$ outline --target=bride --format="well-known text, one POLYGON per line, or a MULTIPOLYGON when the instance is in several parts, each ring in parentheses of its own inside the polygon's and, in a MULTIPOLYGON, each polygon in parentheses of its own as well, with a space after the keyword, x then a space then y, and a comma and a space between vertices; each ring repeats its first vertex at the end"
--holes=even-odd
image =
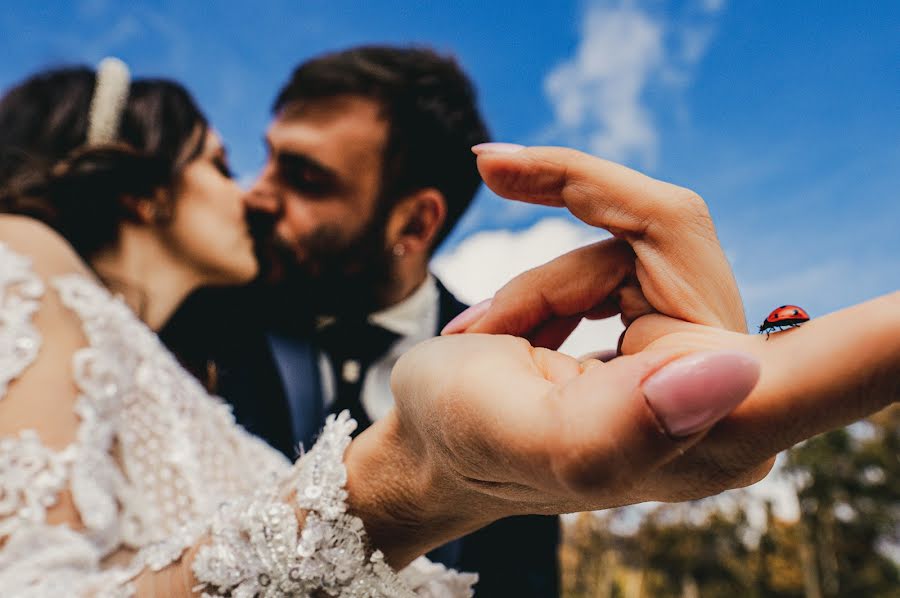
MULTIPOLYGON (((230 181, 222 145, 184 89, 168 81, 129 80, 122 64, 105 61, 98 70, 64 69, 33 76, 0 99, 0 210, 18 215, 0 216, 0 589, 12 596, 194 595, 265 596, 466 596, 475 578, 415 558, 429 549, 506 515, 602 508, 646 500, 684 500, 760 479, 778 450, 814 433, 852 421, 896 399, 898 311, 891 296, 815 321, 765 345, 723 315, 739 304, 708 229, 702 231, 703 260, 688 259, 695 246, 688 230, 677 236, 679 251, 647 252, 669 227, 579 250, 511 282, 492 302, 456 321, 454 332, 524 333, 567 326, 578 314, 621 311, 631 324, 616 360, 579 362, 513 337, 466 334, 429 341, 403 358, 393 374, 397 408, 350 444, 354 421, 332 416, 314 447, 294 464, 236 426, 227 407, 202 389, 161 345, 154 333, 184 297, 198 285, 243 283, 257 272, 238 188, 230 181), (613 307, 603 282, 612 271, 639 276, 613 307), (670 318, 672 301, 689 301, 702 321, 670 318), (675 296, 657 283, 682 267, 675 296), (842 334, 842 351, 827 350, 837 331, 842 334)), ((501 195, 538 195, 601 227, 589 207, 576 192, 555 198, 571 176, 581 191, 603 178, 602 198, 623 202, 635 174, 565 150, 532 149, 513 155, 481 155, 478 162, 490 185, 527 184, 529 177, 494 177, 519 167, 549 189, 502 189, 501 195)), ((651 206, 657 183, 642 177, 639 205, 651 206)))
POLYGON ((354 423, 345 416, 329 421, 319 443, 293 467, 278 453, 236 426, 226 405, 208 396, 162 347, 154 333, 197 286, 248 282, 257 270, 240 191, 230 174, 223 146, 184 88, 163 80, 129 81, 124 64, 108 59, 95 74, 88 69, 65 69, 38 74, 9 92, 0 103, 0 137, 3 147, 3 209, 39 219, 55 228, 21 216, 0 217, 0 579, 4 595, 188 594, 196 586, 206 593, 240 596, 306 594, 316 589, 348 595, 402 595, 437 583, 464 596, 472 579, 421 564, 397 576, 365 542, 360 520, 347 513, 342 458, 354 423), (193 580, 181 573, 153 575, 180 558, 191 548, 193 580))

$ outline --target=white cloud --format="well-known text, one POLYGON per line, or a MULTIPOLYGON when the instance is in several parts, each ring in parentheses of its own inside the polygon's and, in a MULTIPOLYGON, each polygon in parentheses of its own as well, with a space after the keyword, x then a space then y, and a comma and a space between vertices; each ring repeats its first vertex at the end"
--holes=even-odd
MULTIPOLYGON (((471 235, 451 250, 438 255, 432 262, 432 268, 441 279, 463 302, 474 303, 491 296, 508 281, 519 273, 542 264, 571 250, 607 237, 606 233, 560 218, 545 218, 526 230, 515 232, 504 230, 485 231, 471 235)), ((624 327, 616 317, 608 320, 583 322, 560 349, 566 353, 577 356, 600 349, 615 348, 618 337, 624 327)))
POLYGON ((562 137, 561 142, 584 147, 592 153, 620 162, 637 162, 641 167, 653 169, 656 161, 660 136, 653 112, 647 101, 648 92, 660 86, 676 92, 689 82, 693 68, 706 52, 715 30, 710 20, 722 7, 722 0, 701 0, 699 4, 689 4, 678 14, 665 17, 655 14, 634 2, 594 3, 586 9, 581 30, 581 39, 574 56, 556 67, 544 78, 545 91, 554 108, 555 120, 550 133, 550 137, 562 137))
POLYGON ((588 149, 594 153, 618 161, 625 161, 636 155, 645 165, 654 163, 657 144, 657 134, 647 109, 641 102, 641 94, 649 77, 661 68, 663 57, 662 26, 635 8, 623 7, 611 9, 593 7, 588 10, 582 29, 582 39, 575 57, 559 66, 548 75, 545 81, 545 89, 554 106, 558 126, 565 131, 583 131, 587 133, 588 149))

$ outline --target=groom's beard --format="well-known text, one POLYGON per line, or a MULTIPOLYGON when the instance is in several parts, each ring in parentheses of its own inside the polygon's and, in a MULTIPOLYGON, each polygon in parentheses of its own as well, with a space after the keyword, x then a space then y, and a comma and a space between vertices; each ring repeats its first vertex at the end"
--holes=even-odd
POLYGON ((321 227, 302 241, 303 255, 298 255, 297 244, 289 243, 275 236, 270 249, 272 254, 267 261, 268 267, 263 268, 262 276, 268 276, 270 297, 281 309, 278 317, 290 319, 294 326, 305 327, 311 325, 317 316, 326 315, 341 317, 366 315, 382 308, 381 300, 393 277, 393 260, 384 243, 385 227, 382 222, 374 222, 356 238, 348 242, 339 240, 338 232, 327 226, 321 227))

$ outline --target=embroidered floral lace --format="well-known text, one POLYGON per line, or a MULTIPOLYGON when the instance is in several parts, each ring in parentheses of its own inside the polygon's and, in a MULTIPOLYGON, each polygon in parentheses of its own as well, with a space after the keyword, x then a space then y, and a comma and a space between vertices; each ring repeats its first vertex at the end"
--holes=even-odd
POLYGON ((4 596, 130 596, 132 579, 146 567, 157 571, 178 559, 186 548, 203 540, 192 566, 199 588, 206 596, 252 597, 309 596, 470 596, 474 576, 458 574, 420 558, 398 574, 385 563, 380 552, 369 546, 361 520, 346 511, 346 471, 341 461, 355 423, 345 415, 330 418, 315 446, 292 466, 281 455, 237 426, 226 403, 208 395, 125 305, 93 281, 79 274, 66 274, 43 281, 34 271, 29 260, 0 242, 0 401, 14 390, 10 385, 40 358, 40 353, 52 341, 53 330, 40 330, 34 322, 46 294, 53 291, 79 321, 87 342, 72 355, 70 375, 77 393, 73 407, 80 423, 74 441, 61 449, 50 449, 35 429, 22 429, 14 436, 0 436, 0 585, 4 596), (80 516, 80 526, 53 525, 45 515, 67 493, 80 516), (306 511, 305 520, 298 524, 297 511, 306 511))

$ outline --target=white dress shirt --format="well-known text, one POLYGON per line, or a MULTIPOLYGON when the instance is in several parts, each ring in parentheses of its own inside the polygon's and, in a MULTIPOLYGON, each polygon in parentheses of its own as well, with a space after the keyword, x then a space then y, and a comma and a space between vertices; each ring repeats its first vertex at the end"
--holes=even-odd
MULTIPOLYGON (((395 305, 369 315, 368 320, 371 324, 378 325, 400 336, 382 357, 375 361, 366 372, 361 391, 360 401, 369 418, 374 422, 386 415, 393 405, 393 398, 390 385, 391 371, 401 355, 417 344, 435 336, 439 315, 439 293, 434 277, 429 273, 424 282, 408 297, 395 305)), ((335 371, 327 355, 320 351, 319 362, 322 384, 322 396, 327 410, 335 398, 335 371)), ((350 377, 354 376, 354 371, 345 365, 345 371, 336 373, 350 377)))

